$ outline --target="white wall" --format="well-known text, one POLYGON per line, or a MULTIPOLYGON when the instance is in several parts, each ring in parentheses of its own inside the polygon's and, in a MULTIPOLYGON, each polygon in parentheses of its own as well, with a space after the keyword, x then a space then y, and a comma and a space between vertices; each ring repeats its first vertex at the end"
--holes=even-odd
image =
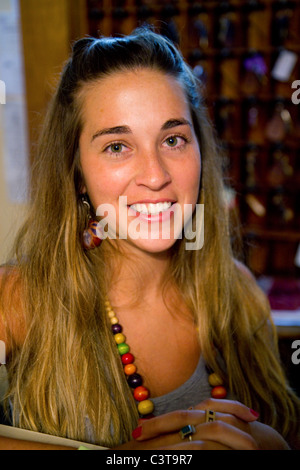
POLYGON ((26 208, 26 199, 28 168, 28 136, 26 115, 22 37, 20 19, 19 0, 0 0, 0 78, 4 88, 0 97, 0 263, 4 263, 7 258, 17 231, 21 224, 26 208))
POLYGON ((4 150, 3 123, 3 113, 1 107, 6 105, 0 105, 0 263, 3 263, 6 259, 16 233, 20 226, 26 212, 26 203, 16 203, 11 201, 9 196, 4 168, 4 150))

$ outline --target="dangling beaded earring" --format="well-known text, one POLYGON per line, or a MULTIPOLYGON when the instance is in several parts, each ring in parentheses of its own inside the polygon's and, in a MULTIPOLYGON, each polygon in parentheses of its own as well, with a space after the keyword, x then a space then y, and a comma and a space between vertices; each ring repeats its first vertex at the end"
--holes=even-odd
POLYGON ((86 195, 82 195, 82 203, 87 207, 88 211, 88 224, 87 228, 83 231, 83 235, 82 239, 83 245, 85 250, 89 250, 93 249, 97 247, 101 244, 102 240, 98 235, 99 231, 97 228, 98 222, 92 219, 91 215, 90 214, 90 205, 87 199, 86 195))

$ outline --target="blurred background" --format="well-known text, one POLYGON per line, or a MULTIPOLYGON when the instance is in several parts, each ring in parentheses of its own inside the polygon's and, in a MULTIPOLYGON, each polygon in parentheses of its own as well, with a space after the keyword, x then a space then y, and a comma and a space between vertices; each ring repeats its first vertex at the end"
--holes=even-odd
MULTIPOLYGON (((300 106, 300 0, 233 0, 229 1, 153 0, 0 0, 0 263, 5 260, 16 231, 21 223, 27 207, 28 176, 35 152, 35 145, 47 104, 57 81, 63 64, 69 55, 73 41, 85 35, 126 35, 139 25, 149 23, 179 46, 185 58, 201 81, 205 100, 220 143, 225 178, 228 189, 226 195, 232 223, 232 243, 237 244, 237 233, 242 234, 244 261, 254 274, 269 297, 281 340, 282 354, 291 362, 291 340, 300 336, 300 106)), ((291 364, 292 370, 293 378, 298 364, 291 364)))

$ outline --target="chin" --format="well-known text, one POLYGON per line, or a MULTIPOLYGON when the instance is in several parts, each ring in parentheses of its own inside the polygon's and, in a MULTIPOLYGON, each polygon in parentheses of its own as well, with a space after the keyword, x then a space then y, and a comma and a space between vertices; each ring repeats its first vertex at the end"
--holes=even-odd
POLYGON ((177 240, 175 239, 170 239, 166 240, 162 239, 152 240, 147 240, 140 239, 136 240, 128 240, 131 246, 133 246, 139 250, 140 250, 147 253, 155 254, 159 254, 166 253, 173 247, 177 240))

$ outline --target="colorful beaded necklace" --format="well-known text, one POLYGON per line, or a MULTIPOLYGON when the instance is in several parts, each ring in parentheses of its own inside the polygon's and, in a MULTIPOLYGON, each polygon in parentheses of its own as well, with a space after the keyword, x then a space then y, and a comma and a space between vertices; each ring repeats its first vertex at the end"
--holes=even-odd
MULTIPOLYGON (((137 408, 141 417, 145 418, 149 418, 153 416, 154 404, 150 398, 150 393, 148 389, 142 385, 143 381, 141 375, 137 373, 137 368, 134 363, 134 356, 130 351, 130 347, 126 342, 126 338, 123 333, 123 329, 115 313, 108 300, 105 300, 105 308, 111 325, 111 329, 120 355, 125 375, 129 386, 133 391, 134 398, 137 402, 137 408)), ((211 393, 211 398, 225 398, 227 394, 227 391, 220 376, 213 372, 209 373, 208 381, 212 388, 211 393)))

